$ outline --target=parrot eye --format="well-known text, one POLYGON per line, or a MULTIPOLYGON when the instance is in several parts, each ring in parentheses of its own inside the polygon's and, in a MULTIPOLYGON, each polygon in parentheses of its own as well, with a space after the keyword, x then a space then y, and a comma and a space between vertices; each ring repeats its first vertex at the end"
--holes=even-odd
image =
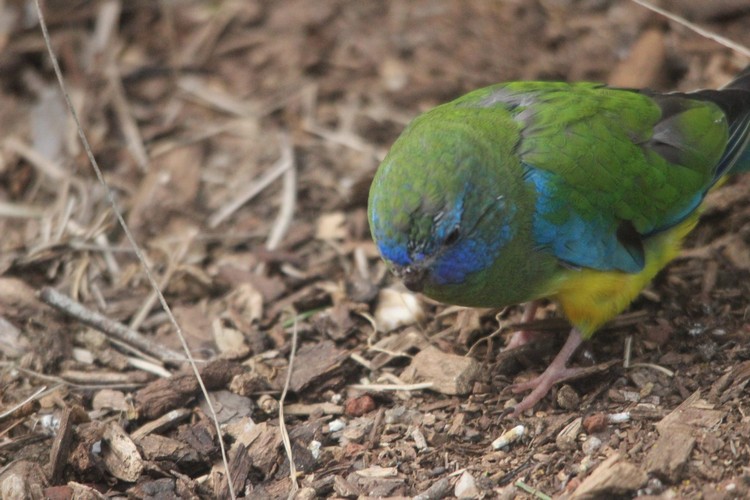
POLYGON ((456 243, 458 240, 460 236, 460 231, 459 227, 456 227, 450 232, 446 238, 444 243, 446 246, 450 246, 456 243))

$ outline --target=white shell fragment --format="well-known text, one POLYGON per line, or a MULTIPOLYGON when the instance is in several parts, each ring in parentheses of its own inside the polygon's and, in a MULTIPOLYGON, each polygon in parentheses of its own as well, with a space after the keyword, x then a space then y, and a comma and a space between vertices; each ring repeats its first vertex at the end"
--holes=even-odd
POLYGON ((498 438, 492 442, 493 449, 498 450, 506 447, 515 442, 525 434, 526 429, 524 425, 517 425, 504 433, 498 438))
POLYGON ((375 319, 378 331, 389 332, 399 327, 413 324, 422 321, 425 315, 421 304, 416 295, 410 292, 391 288, 385 288, 379 293, 378 304, 375 311, 375 319))
POLYGON ((620 413, 616 413, 608 415, 607 419, 609 423, 617 424, 618 423, 624 423, 630 420, 631 416, 629 412, 622 412, 620 413))

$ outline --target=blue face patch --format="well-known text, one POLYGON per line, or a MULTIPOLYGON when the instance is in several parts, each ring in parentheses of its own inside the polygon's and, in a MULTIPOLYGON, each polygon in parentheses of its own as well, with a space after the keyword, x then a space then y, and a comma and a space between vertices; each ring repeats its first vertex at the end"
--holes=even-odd
POLYGON ((410 264, 411 262, 405 245, 400 244, 393 239, 379 238, 376 236, 378 249, 385 260, 402 267, 410 264))
MULTIPOLYGON (((476 192, 468 184, 461 193, 452 200, 451 208, 445 208, 432 215, 428 225, 430 231, 428 235, 400 234, 396 237, 381 226, 382 221, 378 213, 373 210, 371 216, 373 231, 378 248, 384 259, 399 267, 424 265, 428 272, 428 281, 437 286, 464 283, 470 275, 481 271, 492 265, 503 247, 513 236, 510 220, 515 211, 513 207, 506 207, 503 197, 494 198, 485 207, 485 211, 473 214, 474 220, 466 220, 464 211, 469 196, 477 196, 476 192), (458 229, 459 235, 455 242, 448 241, 452 233, 458 229), (499 227, 484 227, 481 222, 503 224, 499 227), (498 211, 507 215, 504 221, 499 219, 498 211)), ((419 221, 415 220, 411 227, 412 231, 416 229, 419 221)), ((430 217, 425 213, 421 217, 430 217)))
POLYGON ((432 270, 435 283, 439 285, 458 284, 465 282, 469 275, 486 269, 494 263, 504 245, 512 238, 513 234, 510 223, 506 223, 493 234, 487 235, 471 234, 462 237, 455 245, 448 247, 435 263, 432 270), (492 239, 485 239, 488 235, 492 239))

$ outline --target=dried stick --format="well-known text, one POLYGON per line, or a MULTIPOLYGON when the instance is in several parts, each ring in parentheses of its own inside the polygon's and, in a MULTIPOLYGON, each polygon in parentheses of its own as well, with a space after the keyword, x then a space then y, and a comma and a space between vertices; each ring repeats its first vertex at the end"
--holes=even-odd
POLYGON ((88 308, 50 287, 45 287, 39 293, 39 297, 44 303, 117 340, 155 357, 163 362, 170 362, 181 361, 185 359, 183 355, 153 342, 136 331, 99 313, 88 308))

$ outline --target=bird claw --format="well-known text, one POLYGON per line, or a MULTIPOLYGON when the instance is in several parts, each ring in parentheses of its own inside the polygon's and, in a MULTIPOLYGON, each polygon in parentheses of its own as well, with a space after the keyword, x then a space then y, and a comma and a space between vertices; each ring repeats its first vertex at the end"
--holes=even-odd
POLYGON ((529 409, 533 408, 540 400, 544 398, 553 387, 559 383, 570 378, 582 369, 576 368, 567 368, 560 370, 551 370, 548 368, 544 373, 528 381, 515 384, 509 387, 512 393, 517 394, 529 390, 533 390, 522 401, 513 408, 513 415, 517 416, 529 409))
POLYGON ((583 369, 581 368, 568 368, 567 363, 572 355, 582 342, 582 338, 579 331, 574 328, 570 333, 564 346, 542 374, 528 381, 512 385, 510 388, 513 393, 519 393, 528 390, 533 390, 520 403, 513 408, 513 415, 517 416, 526 411, 534 407, 541 399, 545 397, 552 387, 558 383, 569 378, 583 369))

